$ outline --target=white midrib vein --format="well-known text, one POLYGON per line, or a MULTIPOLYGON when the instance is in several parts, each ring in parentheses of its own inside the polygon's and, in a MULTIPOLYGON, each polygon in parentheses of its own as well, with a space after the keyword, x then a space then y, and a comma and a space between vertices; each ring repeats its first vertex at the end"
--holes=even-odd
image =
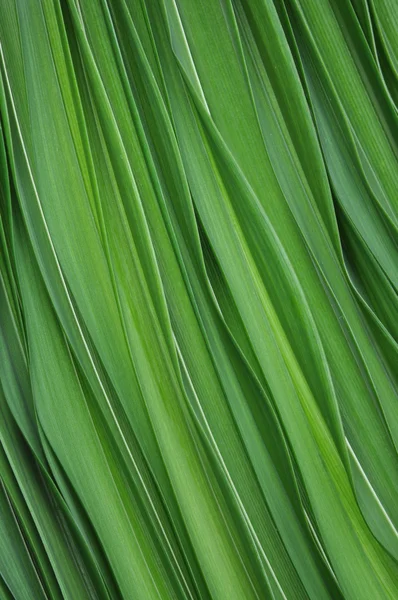
POLYGON ((387 522, 396 536, 398 537, 398 532, 394 524, 383 505, 365 472, 349 441, 347 437, 345 438, 348 449, 354 460, 366 484, 375 500, 387 522))
MULTIPOLYGON (((173 5, 179 28, 181 33, 188 59, 194 79, 194 88, 199 91, 199 96, 205 108, 210 116, 210 110, 206 100, 205 96, 197 71, 192 55, 187 39, 184 27, 183 26, 180 14, 175 0, 171 0, 173 5)), ((165 8, 170 31, 171 31, 170 18, 170 8, 168 8, 167 3, 164 3, 165 8)), ((178 60, 183 68, 184 68, 180 58, 179 58, 174 50, 178 60)), ((184 70, 188 78, 191 79, 188 73, 184 70)), ((170 37, 172 41, 172 36, 170 33, 170 37)))
MULTIPOLYGON (((174 335, 174 339, 178 354, 186 376, 190 384, 192 392, 194 396, 212 445, 215 451, 220 464, 226 476, 247 526, 257 548, 272 575, 273 578, 284 600, 288 600, 272 566, 265 552, 248 515, 230 474, 212 432, 209 424, 194 387, 177 341, 176 337, 174 335)), ((202 426, 199 421, 199 426, 202 427, 202 426)))

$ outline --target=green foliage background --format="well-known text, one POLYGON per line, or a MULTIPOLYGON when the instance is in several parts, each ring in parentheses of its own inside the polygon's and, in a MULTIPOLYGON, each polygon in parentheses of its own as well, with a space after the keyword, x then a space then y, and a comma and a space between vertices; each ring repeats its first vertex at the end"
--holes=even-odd
POLYGON ((0 594, 1 600, 170 599, 381 600, 398 598, 398 359, 398 2, 389 0, 1 0, 0 9, 0 594))

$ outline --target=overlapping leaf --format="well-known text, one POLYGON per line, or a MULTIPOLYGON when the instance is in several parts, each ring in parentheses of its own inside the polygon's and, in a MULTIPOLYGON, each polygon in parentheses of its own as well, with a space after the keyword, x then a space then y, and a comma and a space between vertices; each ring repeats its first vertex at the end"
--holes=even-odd
POLYGON ((393 599, 398 594, 397 325, 397 48, 395 3, 385 0, 202 0, 37 0, 5 0, 0 8, 1 80, 0 203, 0 316, 1 504, 0 590, 3 598, 158 598, 393 599))

